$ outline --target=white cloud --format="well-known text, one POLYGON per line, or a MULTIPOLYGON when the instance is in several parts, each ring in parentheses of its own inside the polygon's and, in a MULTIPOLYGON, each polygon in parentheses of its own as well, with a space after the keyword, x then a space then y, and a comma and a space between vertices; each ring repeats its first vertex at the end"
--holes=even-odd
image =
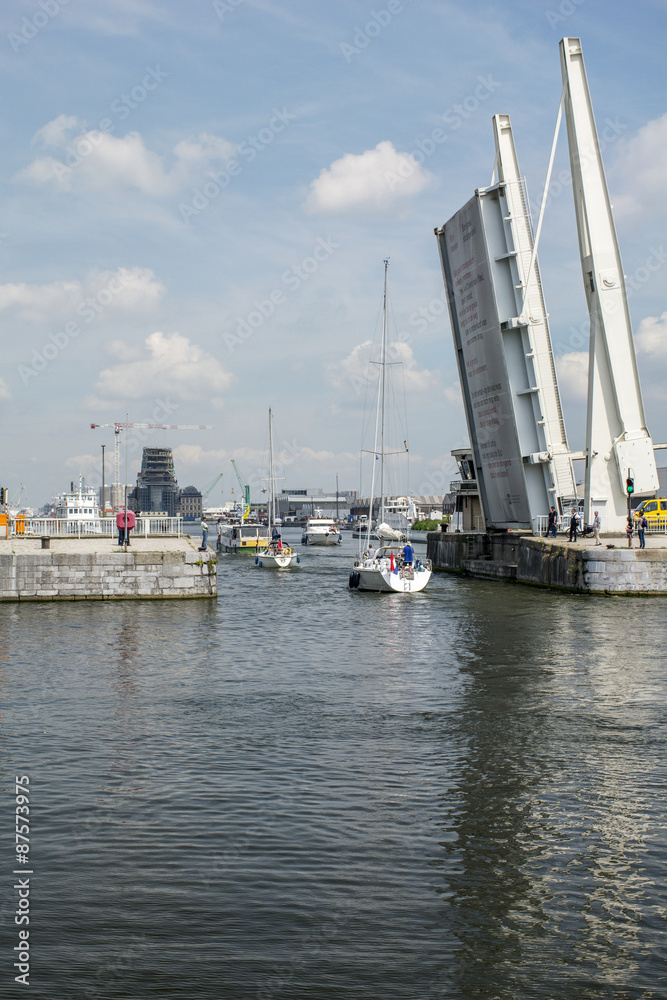
MULTIPOLYGON (((353 348, 349 355, 340 362, 328 364, 325 373, 328 383, 339 389, 352 389, 358 396, 366 385, 376 385, 378 378, 379 366, 369 363, 374 342, 368 340, 353 348)), ((401 363, 403 378, 406 390, 414 390, 418 392, 426 392, 437 388, 439 378, 438 372, 419 368, 411 347, 406 342, 396 341, 387 346, 387 361, 393 364, 401 363)), ((400 374, 396 377, 396 383, 400 385, 400 374)))
POLYGON ((208 171, 227 164, 237 149, 235 145, 219 137, 204 133, 193 139, 182 140, 174 147, 171 166, 167 166, 166 158, 146 148, 139 132, 129 132, 122 137, 94 129, 81 132, 82 124, 73 116, 61 115, 37 131, 32 141, 60 150, 59 155, 39 157, 21 171, 17 177, 39 184, 51 184, 62 190, 72 190, 78 186, 107 193, 120 188, 132 188, 155 197, 173 196, 183 185, 201 178, 208 171))
MULTIPOLYGON (((144 357, 137 360, 134 348, 128 347, 129 360, 101 372, 95 388, 104 399, 137 399, 155 395, 163 395, 182 400, 194 400, 226 391, 236 378, 225 371, 216 358, 177 332, 166 335, 161 332, 155 332, 146 338, 144 357)), ((118 358, 122 342, 116 341, 114 351, 118 358)))
POLYGON ((76 315, 84 315, 87 308, 93 308, 97 314, 103 311, 117 309, 128 312, 149 312, 155 307, 165 291, 165 287, 155 276, 152 270, 145 268, 119 268, 115 271, 91 271, 84 280, 61 281, 43 285, 31 285, 24 283, 13 283, 0 285, 0 311, 14 309, 20 318, 37 322, 76 315), (86 306, 86 300, 93 300, 93 307, 86 306))
POLYGON ((444 389, 444 395, 448 402, 463 406, 461 388, 459 379, 457 379, 444 389))
POLYGON ((650 121, 631 138, 620 137, 617 146, 618 152, 616 161, 609 173, 615 216, 620 219, 638 217, 664 210, 667 200, 667 112, 659 118, 650 121))
POLYGON ((64 145, 70 132, 78 126, 78 119, 74 116, 70 116, 62 114, 38 130, 33 137, 32 142, 35 145, 40 145, 51 148, 64 145))
POLYGON ((667 311, 662 313, 660 317, 646 317, 641 321, 635 339, 637 350, 639 354, 646 354, 656 359, 667 359, 667 311))
POLYGON ((4 378, 0 377, 0 400, 11 400, 12 396, 8 386, 4 378))
POLYGON ((434 176, 423 168, 409 153, 397 151, 390 141, 382 141, 376 147, 361 154, 346 154, 321 171, 320 175, 310 184, 310 192, 304 204, 305 209, 312 214, 323 213, 348 212, 358 210, 382 211, 390 207, 399 199, 409 197, 420 192, 435 181, 434 176))
POLYGON ((588 391, 588 369, 589 353, 583 352, 571 352, 555 358, 559 386, 563 394, 574 400, 586 400, 588 391))
POLYGON ((54 315, 61 315, 66 312, 71 312, 83 298, 82 285, 77 281, 65 281, 42 285, 31 285, 24 283, 11 283, 0 286, 0 311, 15 308, 21 318, 40 321, 54 315))

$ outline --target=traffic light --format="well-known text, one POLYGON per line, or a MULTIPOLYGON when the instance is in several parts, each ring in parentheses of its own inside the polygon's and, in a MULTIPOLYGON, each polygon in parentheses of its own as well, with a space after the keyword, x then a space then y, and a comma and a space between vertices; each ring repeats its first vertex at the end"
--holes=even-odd
POLYGON ((626 491, 629 497, 634 493, 634 479, 630 477, 626 477, 626 491))
POLYGON ((7 491, 5 487, 0 487, 0 504, 5 504, 6 502, 7 491))

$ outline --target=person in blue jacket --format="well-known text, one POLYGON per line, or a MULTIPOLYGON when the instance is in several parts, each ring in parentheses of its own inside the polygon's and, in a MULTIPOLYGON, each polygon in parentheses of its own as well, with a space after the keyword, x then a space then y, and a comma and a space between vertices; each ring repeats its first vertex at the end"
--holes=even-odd
POLYGON ((411 569, 413 568, 414 550, 408 541, 402 551, 402 554, 405 567, 411 569))

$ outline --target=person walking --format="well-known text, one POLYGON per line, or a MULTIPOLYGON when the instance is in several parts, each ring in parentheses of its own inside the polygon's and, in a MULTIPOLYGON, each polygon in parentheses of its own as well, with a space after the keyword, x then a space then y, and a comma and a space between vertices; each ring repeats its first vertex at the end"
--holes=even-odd
POLYGON ((648 526, 648 520, 643 514, 638 521, 638 526, 639 548, 641 549, 645 548, 645 531, 648 526))
POLYGON ((573 507, 571 511, 569 530, 569 542, 577 542, 577 531, 579 523, 579 515, 576 509, 573 507))
POLYGON ((602 544, 600 540, 601 519, 599 515, 598 511, 594 511, 594 515, 593 528, 596 547, 602 544))
POLYGON ((557 536, 557 512, 555 507, 551 506, 548 518, 548 522, 546 534, 548 538, 551 534, 555 539, 557 536))
POLYGON ((203 516, 201 521, 202 537, 202 544, 199 551, 207 551, 207 541, 209 529, 208 523, 203 516))

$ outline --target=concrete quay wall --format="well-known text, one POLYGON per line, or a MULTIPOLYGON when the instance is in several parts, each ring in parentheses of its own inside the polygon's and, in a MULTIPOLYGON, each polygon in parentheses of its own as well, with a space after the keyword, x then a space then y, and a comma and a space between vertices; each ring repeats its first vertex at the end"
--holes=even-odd
POLYGON ((571 591, 613 595, 667 595, 667 548, 649 547, 641 550, 619 547, 624 543, 618 538, 619 548, 566 543, 519 533, 493 534, 436 533, 430 532, 427 541, 427 553, 436 569, 487 579, 502 579, 571 591))
POLYGON ((117 599, 210 598, 217 596, 217 568, 215 556, 203 552, 204 560, 194 552, 178 551, 140 551, 98 552, 52 551, 0 553, 0 601, 96 600, 117 599))

